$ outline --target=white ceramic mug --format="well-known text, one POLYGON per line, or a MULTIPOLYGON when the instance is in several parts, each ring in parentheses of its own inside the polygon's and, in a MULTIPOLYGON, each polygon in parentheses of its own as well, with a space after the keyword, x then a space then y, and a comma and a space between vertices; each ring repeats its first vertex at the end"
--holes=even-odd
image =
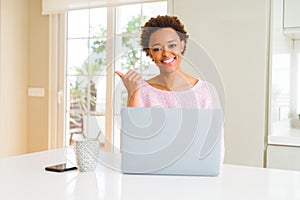
POLYGON ((81 139, 77 139, 75 140, 74 149, 76 157, 77 167, 80 173, 81 172, 86 172, 93 171, 96 169, 99 153, 99 143, 98 139, 87 138, 83 138, 81 139))

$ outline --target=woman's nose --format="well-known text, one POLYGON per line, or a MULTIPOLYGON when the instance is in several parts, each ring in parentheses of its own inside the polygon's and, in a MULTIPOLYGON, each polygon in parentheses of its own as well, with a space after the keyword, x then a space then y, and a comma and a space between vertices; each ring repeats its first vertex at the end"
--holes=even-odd
POLYGON ((163 49, 162 55, 166 57, 167 56, 171 53, 170 52, 168 49, 163 49))

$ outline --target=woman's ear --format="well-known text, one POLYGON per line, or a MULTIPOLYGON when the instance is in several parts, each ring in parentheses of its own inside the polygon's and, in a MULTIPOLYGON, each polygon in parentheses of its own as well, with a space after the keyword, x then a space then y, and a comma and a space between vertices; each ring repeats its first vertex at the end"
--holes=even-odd
POLYGON ((184 40, 181 40, 181 45, 180 50, 182 54, 185 48, 185 46, 186 44, 184 40))
POLYGON ((151 52, 149 49, 147 49, 145 50, 147 55, 153 60, 151 52))
POLYGON ((147 49, 145 50, 146 54, 150 56, 150 51, 151 50, 147 49))

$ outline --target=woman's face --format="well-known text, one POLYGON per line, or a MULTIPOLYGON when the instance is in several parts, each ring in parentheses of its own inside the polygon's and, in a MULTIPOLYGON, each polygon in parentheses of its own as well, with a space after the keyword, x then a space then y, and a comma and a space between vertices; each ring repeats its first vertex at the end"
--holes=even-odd
POLYGON ((174 29, 170 28, 162 28, 152 33, 149 40, 149 48, 148 52, 149 56, 153 59, 156 64, 160 69, 161 72, 167 72, 180 69, 180 65, 182 54, 181 52, 185 49, 184 48, 185 42, 180 40, 179 36, 178 35, 174 29))

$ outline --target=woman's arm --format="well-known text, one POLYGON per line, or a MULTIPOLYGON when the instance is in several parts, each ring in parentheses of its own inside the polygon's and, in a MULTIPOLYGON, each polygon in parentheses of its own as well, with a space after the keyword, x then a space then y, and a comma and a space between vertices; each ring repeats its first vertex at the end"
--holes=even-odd
POLYGON ((135 92, 132 93, 134 94, 128 95, 128 97, 127 106, 130 107, 138 107, 140 106, 139 103, 140 105, 139 100, 139 91, 135 91, 135 92))

